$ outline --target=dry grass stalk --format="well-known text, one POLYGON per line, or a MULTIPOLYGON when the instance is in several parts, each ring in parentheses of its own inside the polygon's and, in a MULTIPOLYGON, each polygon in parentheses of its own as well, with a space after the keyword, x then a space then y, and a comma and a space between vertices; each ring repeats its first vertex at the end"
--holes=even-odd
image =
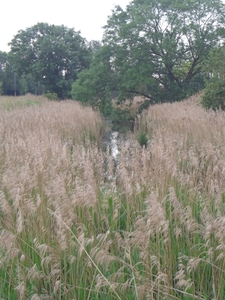
POLYGON ((102 133, 102 125, 100 117, 97 113, 72 101, 66 101, 61 103, 44 101, 41 106, 26 107, 7 110, 1 105, 0 134, 1 147, 0 151, 0 270, 0 298, 7 298, 10 293, 11 299, 54 299, 88 299, 108 295, 109 299, 127 299, 135 296, 138 299, 223 299, 225 289, 224 282, 225 263, 224 251, 225 247, 224 214, 225 190, 225 142, 224 133, 225 123, 224 112, 205 111, 197 105, 198 97, 178 103, 155 105, 138 117, 135 129, 137 133, 143 129, 148 137, 148 147, 141 147, 132 134, 122 145, 120 157, 116 165, 109 153, 103 153, 99 146, 102 133))

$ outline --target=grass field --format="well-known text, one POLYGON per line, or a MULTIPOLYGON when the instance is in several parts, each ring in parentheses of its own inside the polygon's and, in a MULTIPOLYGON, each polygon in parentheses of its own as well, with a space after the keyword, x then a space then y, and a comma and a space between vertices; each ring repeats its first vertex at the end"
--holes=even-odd
POLYGON ((29 106, 33 106, 35 105, 39 106, 48 101, 47 100, 47 99, 41 96, 37 96, 30 94, 26 94, 28 95, 15 97, 13 96, 0 96, 0 110, 9 110, 7 111, 13 110, 16 108, 23 108, 29 106))
POLYGON ((225 114, 221 112, 205 111, 198 104, 198 95, 179 103, 155 105, 136 118, 135 132, 122 143, 120 156, 116 166, 110 153, 101 151, 100 142, 105 128, 98 113, 73 101, 54 102, 25 96, 30 99, 15 98, 8 101, 0 96, 0 299, 69 299, 180 299, 189 300, 194 299, 223 300, 225 292, 225 114), (144 132, 148 140, 147 147, 141 147, 136 138, 144 132), (16 104, 17 100, 23 104, 16 104))

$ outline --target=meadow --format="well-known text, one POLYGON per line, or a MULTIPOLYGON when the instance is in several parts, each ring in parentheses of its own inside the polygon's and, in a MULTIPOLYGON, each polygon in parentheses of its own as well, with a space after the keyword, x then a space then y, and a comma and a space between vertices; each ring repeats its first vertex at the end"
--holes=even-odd
POLYGON ((23 98, 6 99, 0 96, 0 299, 30 299, 34 300, 47 299, 102 299, 143 300, 148 299, 223 300, 225 292, 225 112, 205 111, 199 104, 199 95, 178 103, 154 105, 137 117, 134 132, 130 132, 121 144, 117 163, 112 157, 109 149, 103 150, 101 146, 105 126, 99 113, 74 101, 55 102, 29 95, 23 98), (146 147, 142 147, 138 140, 143 133, 148 141, 146 147))

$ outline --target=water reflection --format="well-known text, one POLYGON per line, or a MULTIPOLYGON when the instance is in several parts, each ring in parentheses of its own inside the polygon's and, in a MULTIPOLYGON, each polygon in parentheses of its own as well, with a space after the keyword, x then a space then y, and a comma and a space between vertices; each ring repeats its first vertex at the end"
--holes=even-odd
POLYGON ((119 153, 118 144, 118 137, 119 133, 117 132, 112 132, 111 137, 110 143, 111 153, 112 157, 116 160, 117 160, 117 157, 119 153))

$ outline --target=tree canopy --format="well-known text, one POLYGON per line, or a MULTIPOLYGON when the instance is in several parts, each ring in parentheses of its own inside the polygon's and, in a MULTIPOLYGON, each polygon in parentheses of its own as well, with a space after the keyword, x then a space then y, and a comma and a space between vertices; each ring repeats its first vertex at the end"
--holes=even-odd
POLYGON ((223 44, 221 46, 213 48, 210 52, 207 58, 204 63, 203 70, 208 76, 206 76, 206 85, 203 93, 201 98, 201 102, 204 107, 208 109, 211 108, 215 110, 217 109, 221 109, 225 110, 225 48, 223 44))
POLYGON ((64 26, 60 26, 50 25, 46 23, 39 23, 25 30, 20 30, 12 40, 10 44, 11 48, 10 55, 10 61, 14 71, 19 74, 30 75, 38 82, 45 85, 46 92, 56 92, 60 98, 65 98, 70 96, 72 83, 77 79, 77 74, 84 69, 89 67, 91 56, 91 52, 85 39, 81 37, 80 33, 68 28, 64 26))
POLYGON ((116 6, 105 27, 102 50, 96 54, 89 70, 81 73, 73 87, 72 97, 88 101, 91 93, 92 101, 96 101, 104 95, 115 94, 121 99, 130 98, 136 95, 141 95, 149 99, 149 103, 178 100, 189 93, 194 92, 202 88, 203 80, 201 69, 202 63, 211 49, 224 39, 225 17, 225 5, 219 0, 134 0, 123 10, 120 6, 116 6), (89 91, 85 97, 85 91, 89 91), (92 75, 97 74, 97 78, 92 75))

